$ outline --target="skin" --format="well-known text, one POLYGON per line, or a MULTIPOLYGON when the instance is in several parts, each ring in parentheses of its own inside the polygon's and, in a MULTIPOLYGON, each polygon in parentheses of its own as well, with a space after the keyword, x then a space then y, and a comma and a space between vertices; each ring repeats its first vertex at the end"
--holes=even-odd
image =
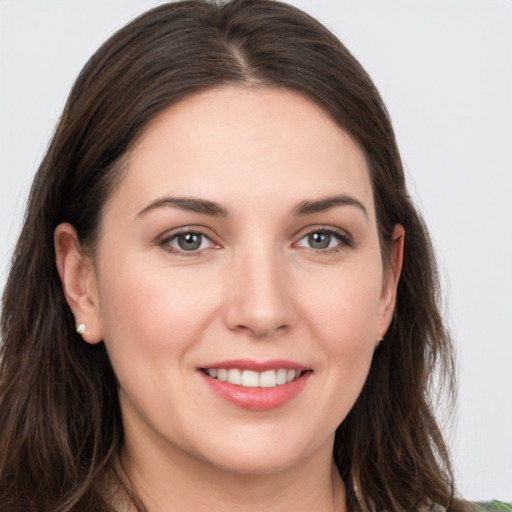
POLYGON ((319 510, 345 510, 344 486, 332 461, 333 433, 355 402, 366 379, 377 340, 385 334, 391 319, 402 258, 403 228, 395 227, 389 268, 383 268, 370 179, 363 153, 355 142, 312 102, 290 91, 229 86, 193 95, 162 113, 143 133, 129 155, 122 180, 105 207, 100 242, 93 261, 81 254, 72 225, 62 223, 55 232, 57 262, 66 297, 76 319, 88 327, 82 338, 90 344, 104 340, 120 385, 119 394, 126 436, 122 461, 150 512, 169 510, 319 510), (214 362, 241 358, 262 361, 281 359, 299 362, 312 370, 303 392, 282 406, 268 411, 250 411, 231 404, 211 391, 198 370, 214 362), (176 206, 152 204, 165 197, 192 198, 219 203, 228 216, 188 211, 176 206), (351 200, 320 211, 297 214, 298 205, 340 195, 351 200), (189 231, 204 233, 199 251, 185 251, 175 233, 189 231), (327 249, 312 243, 311 233, 330 236, 327 249))

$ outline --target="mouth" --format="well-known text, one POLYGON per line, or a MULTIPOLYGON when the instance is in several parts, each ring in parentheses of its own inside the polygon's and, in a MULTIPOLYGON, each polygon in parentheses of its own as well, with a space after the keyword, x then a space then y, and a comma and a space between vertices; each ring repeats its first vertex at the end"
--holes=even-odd
POLYGON ((302 392, 313 372, 312 370, 299 364, 286 361, 275 361, 263 363, 245 360, 239 360, 212 364, 211 366, 198 368, 199 372, 207 386, 216 394, 230 403, 240 408, 255 411, 265 411, 278 408, 290 402, 302 392))
POLYGON ((309 370, 300 370, 281 368, 274 370, 269 370, 261 372, 239 368, 203 368, 200 370, 208 376, 221 382, 227 382, 234 385, 251 388, 272 388, 290 383, 300 378, 302 374, 309 370))

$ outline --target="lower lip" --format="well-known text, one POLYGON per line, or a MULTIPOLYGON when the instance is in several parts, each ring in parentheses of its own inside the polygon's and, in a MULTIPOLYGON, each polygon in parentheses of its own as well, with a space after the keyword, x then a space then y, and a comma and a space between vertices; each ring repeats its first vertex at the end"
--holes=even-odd
POLYGON ((306 371, 297 379, 289 383, 267 388, 257 387, 246 387, 232 384, 228 382, 222 381, 212 378, 200 371, 199 373, 208 386, 221 397, 233 404, 244 409, 256 411, 265 411, 275 409, 284 405, 299 395, 304 388, 311 374, 311 371, 306 371))

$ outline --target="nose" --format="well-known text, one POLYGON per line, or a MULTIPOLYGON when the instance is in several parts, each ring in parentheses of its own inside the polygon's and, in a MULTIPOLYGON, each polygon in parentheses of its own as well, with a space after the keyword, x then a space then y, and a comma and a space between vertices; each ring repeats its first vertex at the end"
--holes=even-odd
POLYGON ((292 299, 293 295, 293 288, 283 256, 279 255, 272 247, 265 250, 254 250, 245 252, 236 257, 229 271, 227 289, 225 316, 228 328, 258 339, 271 338, 282 334, 289 330, 297 320, 296 308, 292 299))

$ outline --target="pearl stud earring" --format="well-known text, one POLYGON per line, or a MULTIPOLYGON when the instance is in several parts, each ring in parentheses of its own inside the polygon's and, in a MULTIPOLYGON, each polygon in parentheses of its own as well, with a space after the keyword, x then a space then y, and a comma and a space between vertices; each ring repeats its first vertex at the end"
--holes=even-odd
POLYGON ((84 323, 82 323, 78 325, 76 329, 77 333, 80 333, 78 334, 83 335, 85 333, 86 329, 86 327, 84 323))

